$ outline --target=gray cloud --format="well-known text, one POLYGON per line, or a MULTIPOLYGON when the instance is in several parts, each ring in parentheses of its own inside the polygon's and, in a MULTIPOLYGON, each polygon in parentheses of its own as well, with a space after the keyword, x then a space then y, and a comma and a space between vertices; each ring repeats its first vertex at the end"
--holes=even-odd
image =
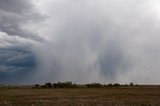
POLYGON ((28 38, 29 39, 40 40, 40 38, 35 32, 30 30, 30 29, 34 28, 32 26, 29 30, 29 27, 28 25, 36 22, 42 20, 42 16, 34 9, 34 6, 31 0, 11 0, 13 1, 7 0, 1 0, 0 3, 0 23, 1 23, 0 27, 0 31, 3 32, 7 33, 7 34, 12 36, 16 35, 22 37, 28 38))
POLYGON ((0 9, 7 12, 14 13, 22 13, 23 14, 25 12, 30 12, 32 10, 33 6, 30 2, 32 1, 30 0, 11 0, 13 1, 7 0, 1 0, 0 3, 0 9))
POLYGON ((141 1, 137 0, 131 1, 133 0, 102 0, 98 1, 94 0, 75 0, 77 1, 70 0, 54 1, 46 0, 48 1, 43 1, 38 5, 42 6, 42 11, 47 14, 50 18, 46 23, 49 27, 44 29, 48 36, 49 42, 43 45, 44 47, 39 48, 40 51, 44 51, 46 52, 37 53, 41 61, 40 66, 40 70, 37 74, 37 78, 42 80, 44 79, 50 81, 69 80, 81 83, 88 82, 119 82, 126 83, 130 81, 134 81, 138 83, 157 83, 158 79, 158 71, 159 67, 156 65, 159 59, 158 51, 159 53, 158 41, 160 40, 158 28, 159 28, 159 24, 156 23, 159 22, 157 10, 155 7, 156 4, 160 5, 159 2, 144 0, 141 1), (154 38, 154 41, 150 40, 154 38), (156 76, 154 78, 151 76, 156 76))
POLYGON ((0 53, 0 59, 4 61, 0 65, 3 74, 0 74, 4 80, 10 79, 10 75, 14 78, 21 75, 24 77, 26 72, 30 72, 25 76, 31 78, 28 80, 22 78, 24 82, 33 83, 37 82, 56 81, 71 81, 79 83, 96 82, 100 82, 104 83, 111 82, 117 82, 126 83, 132 81, 138 83, 150 83, 155 84, 159 83, 159 67, 158 63, 160 62, 159 47, 159 43, 160 39, 159 34, 159 21, 160 13, 158 9, 160 2, 152 0, 98 0, 63 0, 59 1, 47 0, 42 0, 38 2, 23 0, 14 0, 10 2, 9 0, 2 0, 0 3, 0 25, 1 23, 0 30, 1 34, 0 41, 3 42, 0 46, 2 48, 8 48, 9 54, 0 53), (39 14, 38 11, 39 10, 48 17, 43 24, 39 24, 44 17, 39 14), (6 70, 10 69, 17 70, 24 70, 22 71, 11 71, 14 73, 12 74, 6 70), (15 55, 13 51, 18 51, 15 55), (29 71, 24 71, 26 67, 29 71), (32 29, 38 28, 39 29, 33 30, 32 29), (30 70, 34 69, 34 71, 30 70))

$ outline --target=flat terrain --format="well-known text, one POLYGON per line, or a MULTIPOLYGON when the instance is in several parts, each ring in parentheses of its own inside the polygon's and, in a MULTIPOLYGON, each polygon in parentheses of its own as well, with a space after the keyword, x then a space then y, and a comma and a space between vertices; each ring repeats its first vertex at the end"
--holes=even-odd
POLYGON ((18 88, 14 89, 2 88, 0 90, 0 106, 55 106, 59 105, 70 106, 95 106, 93 105, 100 106, 160 106, 160 86, 142 86, 140 87, 129 87, 101 88, 83 88, 63 89, 44 89, 18 88))

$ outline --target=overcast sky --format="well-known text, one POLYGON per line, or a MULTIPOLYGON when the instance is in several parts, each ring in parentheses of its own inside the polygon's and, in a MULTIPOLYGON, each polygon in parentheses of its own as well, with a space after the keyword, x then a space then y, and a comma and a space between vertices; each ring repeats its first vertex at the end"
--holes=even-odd
POLYGON ((77 83, 88 83, 92 82, 107 83, 127 83, 132 82, 140 84, 160 84, 160 6, 160 1, 156 0, 0 0, 0 83, 21 84, 43 83, 48 81, 52 82, 63 81, 71 81, 77 83))

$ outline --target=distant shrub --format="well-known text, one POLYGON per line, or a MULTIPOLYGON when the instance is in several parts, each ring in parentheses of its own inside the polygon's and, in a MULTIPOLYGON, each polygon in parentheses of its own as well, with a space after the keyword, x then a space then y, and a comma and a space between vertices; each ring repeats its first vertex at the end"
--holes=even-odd
POLYGON ((103 87, 103 85, 99 83, 93 83, 89 84, 84 85, 88 88, 98 88, 103 87))
POLYGON ((76 88, 78 86, 76 84, 72 84, 72 82, 57 82, 59 83, 54 83, 53 86, 55 88, 76 88))
POLYGON ((117 83, 116 83, 112 86, 116 87, 120 87, 121 85, 117 83))

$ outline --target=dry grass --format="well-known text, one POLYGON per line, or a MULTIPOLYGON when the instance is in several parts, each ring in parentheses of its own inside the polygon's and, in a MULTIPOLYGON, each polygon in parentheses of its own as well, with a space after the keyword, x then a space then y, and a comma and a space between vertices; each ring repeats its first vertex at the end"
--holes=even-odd
POLYGON ((92 105, 101 106, 160 106, 160 87, 156 86, 150 86, 146 87, 132 87, 108 88, 92 88, 62 89, 28 89, 30 88, 24 89, 0 89, 0 105, 5 106, 55 106, 59 105, 70 106, 88 106, 92 105))

